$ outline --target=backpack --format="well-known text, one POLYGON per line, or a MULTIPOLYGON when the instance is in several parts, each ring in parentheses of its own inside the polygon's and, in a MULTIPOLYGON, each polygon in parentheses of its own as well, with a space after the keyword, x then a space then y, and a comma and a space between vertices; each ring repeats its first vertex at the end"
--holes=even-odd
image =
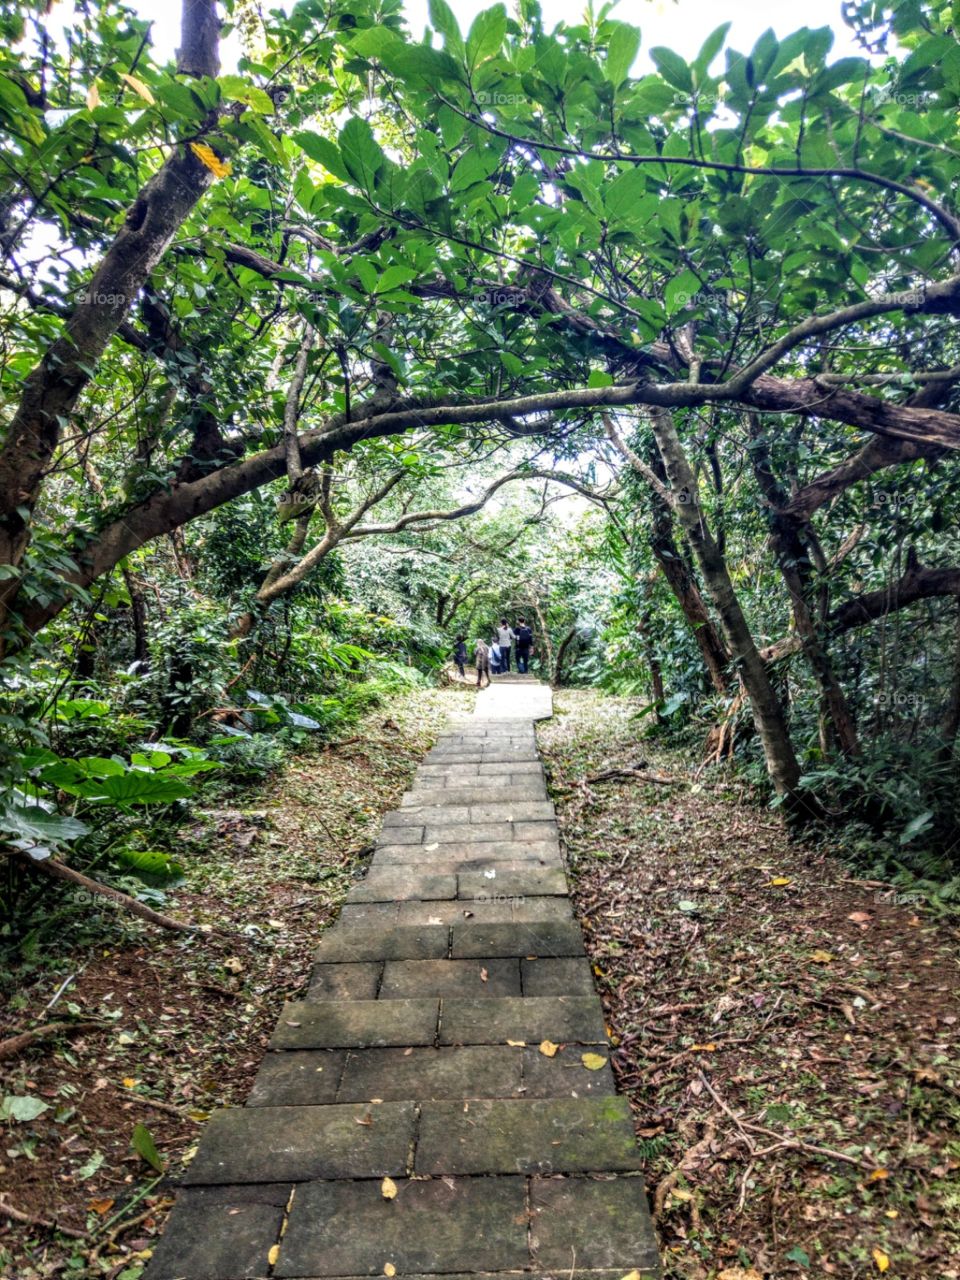
POLYGON ((518 628, 516 632, 517 644, 519 648, 530 648, 534 636, 530 627, 525 625, 518 628))

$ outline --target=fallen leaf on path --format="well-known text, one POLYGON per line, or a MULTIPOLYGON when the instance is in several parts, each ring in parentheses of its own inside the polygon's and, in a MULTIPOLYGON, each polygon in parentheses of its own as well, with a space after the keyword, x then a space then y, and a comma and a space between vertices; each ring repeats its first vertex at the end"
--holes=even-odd
POLYGON ((882 1273, 887 1271, 890 1265, 890 1261, 889 1257, 884 1251, 879 1248, 872 1249, 872 1256, 878 1271, 882 1273))
POLYGON ((388 1262, 384 1265, 383 1274, 388 1277, 392 1277, 396 1275, 396 1268, 393 1264, 388 1262))
POLYGON ((822 949, 818 949, 811 953, 809 957, 811 962, 819 964, 829 964, 836 958, 830 953, 822 949))
POLYGON ((104 1199, 93 1199, 87 1204, 90 1211, 102 1216, 108 1213, 115 1203, 114 1198, 108 1198, 104 1199))
POLYGON ((243 970, 243 962, 237 957, 231 956, 224 960, 223 967, 233 974, 240 974, 243 970))
POLYGON ((587 1053, 581 1055, 581 1060, 584 1066, 589 1070, 594 1071, 602 1069, 606 1064, 607 1060, 604 1056, 594 1053, 587 1053))
POLYGON ((790 877, 777 877, 773 878, 767 883, 771 886, 781 887, 790 885, 792 881, 790 877))
POLYGON ((384 1199, 389 1200, 396 1198, 398 1191, 396 1183, 389 1177, 384 1177, 381 1186, 381 1193, 384 1199))
POLYGON ((545 1056, 552 1058, 558 1053, 559 1046, 550 1040, 546 1039, 539 1044, 539 1052, 545 1056))
POLYGON ((870 921, 872 917, 868 912, 858 911, 849 914, 847 918, 849 921, 860 924, 865 923, 870 921))
POLYGON ((690 1047, 690 1052, 715 1052, 717 1049, 717 1044, 710 1042, 703 1044, 695 1044, 690 1047))
POLYGON ((526 1042, 521 1040, 514 1040, 509 1039, 505 1042, 510 1046, 513 1047, 524 1047, 526 1044, 526 1042))
POLYGON ((761 1274, 753 1268, 746 1269, 739 1267, 733 1267, 724 1270, 718 1274, 717 1280, 762 1280, 761 1274))
POLYGON ((371 1126, 373 1122, 371 1113, 369 1111, 362 1117, 355 1117, 355 1123, 362 1126, 371 1126))
POLYGON ((480 980, 485 983, 488 981, 489 976, 488 971, 485 967, 481 967, 480 972, 480 980))
POLYGON ((278 1260, 280 1252, 280 1244, 275 1244, 268 1250, 268 1263, 270 1266, 274 1266, 278 1260))

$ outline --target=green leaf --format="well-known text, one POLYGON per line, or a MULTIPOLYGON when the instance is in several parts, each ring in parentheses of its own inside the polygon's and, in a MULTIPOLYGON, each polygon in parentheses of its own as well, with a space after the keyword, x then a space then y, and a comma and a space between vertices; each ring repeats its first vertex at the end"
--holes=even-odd
POLYGON ((34 839, 61 842, 72 841, 86 834, 89 829, 84 823, 75 818, 62 816, 50 811, 38 804, 24 804, 8 803, 0 813, 0 830, 15 837, 29 840, 34 839))
POLYGON ((158 1173, 164 1173, 164 1163, 160 1156, 150 1132, 142 1122, 138 1122, 134 1127, 131 1139, 131 1145, 138 1155, 158 1173))
POLYGON ((295 134, 293 140, 310 159, 320 164, 330 173, 345 182, 351 181, 351 175, 344 162, 337 145, 330 140, 312 132, 300 131, 295 134))
POLYGON ((609 41, 604 71, 605 78, 617 88, 628 75, 636 59, 641 44, 641 34, 640 30, 625 23, 617 23, 609 41))
POLYGON ((188 783, 154 774, 132 770, 121 776, 109 777, 95 784, 95 790, 89 790, 84 793, 97 802, 113 802, 118 805, 166 803, 174 800, 187 798, 193 794, 193 789, 188 783))
POLYGON ((809 1256, 804 1249, 799 1246, 794 1246, 785 1256, 785 1260, 798 1263, 801 1267, 810 1268, 810 1260, 809 1256))
POLYGON ((694 88, 689 67, 680 56, 668 48, 661 47, 651 49, 651 56, 661 75, 667 82, 676 88, 689 92, 694 88))
POLYGON ((506 34, 507 22, 506 7, 501 3, 478 14, 471 27, 467 41, 467 60, 472 71, 483 61, 499 51, 506 34))
POLYGON ((607 372, 602 370, 594 369, 589 374, 587 386, 591 388, 600 388, 612 385, 615 380, 613 376, 607 372))
POLYGON ((433 27, 443 35, 447 44, 455 54, 462 56, 464 52, 464 42, 455 15, 445 0, 429 0, 429 16, 433 27))
POLYGON ((338 140, 341 154, 349 174, 363 190, 371 193, 374 189, 377 172, 385 161, 385 157, 373 134, 371 127, 367 121, 359 117, 352 117, 341 131, 338 140))
POLYGON ((123 848, 115 851, 113 855, 120 864, 131 869, 148 879, 148 882, 158 882, 167 883, 181 880, 184 875, 184 867, 170 854, 157 850, 144 851, 123 848))
POLYGON ((40 1099, 32 1096, 14 1095, 6 1095, 0 1102, 0 1119, 20 1123, 29 1122, 37 1118, 49 1109, 49 1105, 40 1099))

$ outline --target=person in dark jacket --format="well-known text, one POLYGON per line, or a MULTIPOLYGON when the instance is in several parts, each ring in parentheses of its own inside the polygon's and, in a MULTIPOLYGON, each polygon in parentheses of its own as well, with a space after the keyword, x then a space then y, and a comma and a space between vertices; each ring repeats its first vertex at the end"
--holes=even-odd
POLYGON ((454 652, 454 660, 461 678, 465 678, 465 667, 468 657, 468 652, 464 635, 458 635, 456 639, 456 644, 454 652))
POLYGON ((533 631, 527 624, 524 618, 519 618, 515 629, 517 670, 521 673, 527 673, 533 642, 533 631))

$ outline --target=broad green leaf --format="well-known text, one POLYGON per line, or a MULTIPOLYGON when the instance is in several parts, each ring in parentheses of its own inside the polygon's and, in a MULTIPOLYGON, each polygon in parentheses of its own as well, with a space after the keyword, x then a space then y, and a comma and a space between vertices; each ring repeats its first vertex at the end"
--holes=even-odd
POLYGON ((302 131, 294 134, 294 141, 309 158, 322 165, 329 173, 345 182, 351 181, 351 175, 336 144, 316 133, 302 131))
POLYGON ((384 154, 374 137, 369 122, 359 117, 353 117, 346 124, 339 134, 338 143, 344 163, 351 176, 362 189, 371 194, 374 189, 377 172, 385 160, 384 154))
POLYGON ((619 86, 628 75, 636 59, 641 44, 641 34, 640 30, 625 23, 618 23, 615 27, 609 42, 604 69, 604 75, 615 87, 619 86))
POLYGON ((658 47, 651 50, 651 56, 660 73, 667 82, 678 89, 690 92, 693 88, 693 84, 690 69, 681 57, 673 51, 664 47, 658 47))
POLYGON ((48 1104, 37 1097, 20 1095, 5 1095, 0 1102, 0 1119, 22 1123, 29 1122, 37 1118, 45 1112, 50 1109, 48 1104))
POLYGON ((158 1173, 164 1173, 164 1163, 158 1152, 153 1138, 149 1130, 142 1122, 138 1122, 134 1127, 131 1139, 131 1145, 138 1155, 158 1173))
POLYGON ((477 15, 471 27, 467 40, 466 52, 469 65, 472 71, 483 61, 498 52, 506 34, 507 20, 506 7, 499 3, 477 15))

